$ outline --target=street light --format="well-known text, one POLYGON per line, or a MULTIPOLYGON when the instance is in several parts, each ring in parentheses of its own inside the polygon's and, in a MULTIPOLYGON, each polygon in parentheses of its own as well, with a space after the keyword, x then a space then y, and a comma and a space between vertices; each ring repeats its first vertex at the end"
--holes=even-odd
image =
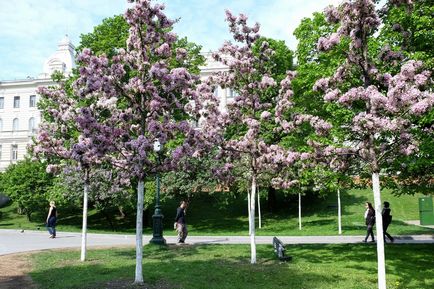
MULTIPOLYGON (((156 174, 156 202, 154 214, 152 217, 153 221, 153 236, 149 243, 162 245, 166 244, 166 240, 163 237, 163 226, 162 221, 164 217, 161 212, 160 203, 160 178, 158 169, 157 167, 156 174)), ((158 139, 155 139, 153 146, 154 151, 157 155, 157 160, 159 166, 160 163, 160 158, 161 144, 158 139)))

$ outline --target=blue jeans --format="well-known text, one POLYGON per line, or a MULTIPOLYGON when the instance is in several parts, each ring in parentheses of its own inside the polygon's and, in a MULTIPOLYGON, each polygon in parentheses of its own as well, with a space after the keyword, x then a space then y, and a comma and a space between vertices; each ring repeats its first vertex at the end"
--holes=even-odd
POLYGON ((56 228, 55 230, 56 222, 56 217, 52 216, 54 217, 50 217, 47 224, 47 229, 51 236, 52 234, 54 238, 56 235, 56 228))

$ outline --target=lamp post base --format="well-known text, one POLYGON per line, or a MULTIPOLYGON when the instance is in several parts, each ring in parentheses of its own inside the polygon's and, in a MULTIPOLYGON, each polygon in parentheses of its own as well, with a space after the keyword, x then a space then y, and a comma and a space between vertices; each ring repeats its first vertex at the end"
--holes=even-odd
POLYGON ((156 212, 152 217, 153 221, 153 236, 151 240, 149 242, 152 244, 162 245, 166 245, 166 241, 163 236, 163 226, 162 219, 165 217, 160 213, 156 212))

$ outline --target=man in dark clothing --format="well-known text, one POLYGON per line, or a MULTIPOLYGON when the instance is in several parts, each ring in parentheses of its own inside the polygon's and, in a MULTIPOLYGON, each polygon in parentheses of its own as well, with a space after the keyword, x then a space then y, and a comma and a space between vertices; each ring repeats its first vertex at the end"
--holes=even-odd
POLYGON ((187 206, 187 204, 184 200, 180 203, 180 207, 177 208, 177 211, 175 219, 174 228, 177 230, 178 234, 178 243, 184 243, 186 238, 188 234, 188 232, 186 224, 185 210, 187 206))
POLYGON ((387 232, 388 227, 390 224, 392 220, 391 209, 388 207, 390 206, 389 202, 384 202, 384 207, 382 211, 383 230, 384 234, 384 239, 386 240, 385 236, 392 242, 394 242, 394 238, 389 234, 387 232))

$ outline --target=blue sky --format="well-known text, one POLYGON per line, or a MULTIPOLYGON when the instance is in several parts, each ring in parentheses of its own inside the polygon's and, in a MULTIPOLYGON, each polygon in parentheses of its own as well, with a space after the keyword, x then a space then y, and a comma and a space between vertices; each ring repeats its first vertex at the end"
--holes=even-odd
MULTIPOLYGON (((127 7, 126 0, 0 0, 0 80, 24 79, 28 76, 36 77, 41 71, 43 63, 57 48, 57 44, 65 34, 69 35, 74 44, 78 44, 80 34, 92 32, 94 26, 99 24, 104 18, 123 13, 127 7)), ((321 11, 329 4, 338 4, 341 0, 189 0, 160 0, 157 2, 166 4, 166 12, 171 19, 181 18, 175 27, 175 32, 181 36, 187 36, 189 40, 202 45, 204 51, 215 50, 226 40, 231 39, 224 18, 224 10, 228 9, 236 13, 244 13, 248 15, 250 23, 259 22, 261 26, 261 35, 284 40, 292 50, 297 46, 292 33, 303 17, 309 17, 314 11, 321 11)))

